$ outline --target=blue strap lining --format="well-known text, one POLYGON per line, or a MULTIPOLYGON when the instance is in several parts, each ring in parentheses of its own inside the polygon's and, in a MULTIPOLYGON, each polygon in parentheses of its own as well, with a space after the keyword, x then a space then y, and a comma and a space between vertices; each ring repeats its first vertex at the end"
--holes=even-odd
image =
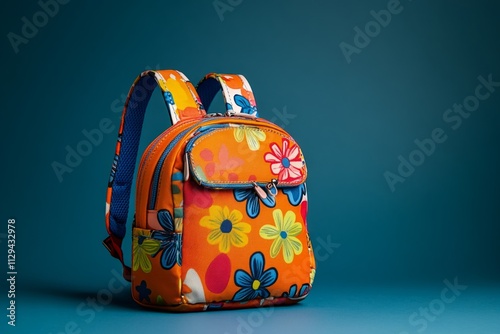
POLYGON ((139 145, 146 108, 153 92, 157 85, 156 80, 151 76, 143 76, 138 81, 134 87, 127 104, 127 106, 121 140, 121 147, 117 164, 115 178, 112 187, 112 196, 110 206, 110 231, 122 240, 126 232, 126 223, 128 215, 131 189, 133 180, 139 145))

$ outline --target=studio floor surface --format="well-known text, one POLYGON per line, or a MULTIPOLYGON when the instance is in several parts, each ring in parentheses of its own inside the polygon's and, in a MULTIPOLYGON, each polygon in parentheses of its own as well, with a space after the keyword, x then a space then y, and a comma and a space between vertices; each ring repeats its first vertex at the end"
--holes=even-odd
POLYGON ((243 333, 392 333, 500 333, 500 285, 467 285, 451 279, 438 285, 428 286, 372 287, 351 285, 321 286, 315 287, 308 298, 297 306, 214 312, 174 314, 148 310, 136 305, 132 300, 127 290, 113 296, 106 306, 97 301, 99 290, 77 291, 69 287, 53 287, 45 289, 27 289, 16 298, 16 327, 7 326, 8 319, 4 317, 1 333, 141 333, 218 333, 222 334, 243 333))

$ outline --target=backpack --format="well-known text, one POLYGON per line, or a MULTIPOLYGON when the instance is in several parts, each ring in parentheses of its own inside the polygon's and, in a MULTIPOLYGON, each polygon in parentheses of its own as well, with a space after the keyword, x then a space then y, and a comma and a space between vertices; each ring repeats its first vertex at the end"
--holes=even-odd
POLYGON ((273 123, 258 117, 255 99, 249 84, 242 75, 210 73, 201 80, 196 90, 184 74, 175 70, 148 70, 139 75, 130 89, 123 111, 107 192, 105 221, 109 236, 103 242, 110 253, 123 264, 123 277, 130 282, 133 299, 141 305, 170 311, 197 311, 293 304, 305 298, 311 289, 316 271, 313 251, 307 228, 308 197, 306 187, 307 170, 302 152, 296 141, 285 131, 273 123), (169 110, 172 125, 154 140, 143 153, 137 172, 135 210, 132 232, 132 265, 128 268, 123 259, 122 241, 126 233, 126 223, 142 125, 147 104, 156 86, 160 87, 163 98, 169 110), (226 113, 206 114, 219 90, 223 95, 226 113))

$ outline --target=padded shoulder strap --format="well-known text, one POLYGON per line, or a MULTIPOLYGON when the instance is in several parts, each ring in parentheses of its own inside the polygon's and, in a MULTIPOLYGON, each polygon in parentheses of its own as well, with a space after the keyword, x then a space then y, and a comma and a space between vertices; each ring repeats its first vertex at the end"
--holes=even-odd
POLYGON ((197 86, 197 91, 207 112, 214 98, 221 89, 225 103, 227 112, 236 113, 244 113, 258 116, 255 98, 249 83, 243 75, 233 74, 227 74, 209 73, 201 80, 197 86))
POLYGON ((184 119, 203 116, 205 113, 202 104, 194 87, 182 72, 172 70, 149 70, 141 73, 133 83, 124 106, 112 168, 107 190, 105 222, 109 237, 104 240, 104 244, 114 258, 119 259, 123 266, 123 275, 126 280, 130 280, 130 268, 125 265, 121 246, 126 230, 126 224, 129 208, 130 196, 142 127, 147 104, 156 86, 160 87, 162 95, 169 110, 172 125, 184 119))

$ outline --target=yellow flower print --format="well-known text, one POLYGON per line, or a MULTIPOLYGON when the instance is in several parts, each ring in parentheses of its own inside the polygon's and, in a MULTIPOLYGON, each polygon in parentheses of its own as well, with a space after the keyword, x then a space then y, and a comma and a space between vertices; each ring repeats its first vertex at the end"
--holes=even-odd
POLYGON ((303 248, 302 244, 296 236, 302 232, 302 225, 298 222, 296 222, 296 214, 292 211, 287 211, 284 217, 280 209, 273 210, 273 216, 275 224, 274 226, 269 224, 262 226, 259 232, 260 236, 264 239, 273 240, 270 251, 271 258, 275 258, 282 249, 283 251, 283 257, 285 262, 289 264, 293 261, 294 255, 298 255, 302 252, 303 248))
POLYGON ((313 268, 312 270, 311 268, 310 277, 310 286, 312 287, 314 280, 316 272, 317 271, 313 268))
POLYGON ((212 245, 219 244, 219 252, 228 253, 231 246, 240 247, 244 247, 248 242, 248 238, 247 234, 252 230, 250 224, 241 221, 244 216, 237 210, 230 211, 227 206, 222 207, 218 206, 212 206, 209 210, 209 215, 204 217, 200 221, 200 225, 211 230, 207 237, 208 243, 212 245))
POLYGON ((139 230, 137 234, 133 239, 133 265, 132 267, 133 271, 137 271, 140 267, 144 273, 149 273, 152 269, 152 265, 148 255, 150 256, 156 254, 160 249, 160 241, 155 239, 151 239, 150 232, 143 231, 139 230))
POLYGON ((266 133, 258 128, 252 127, 243 126, 239 126, 234 129, 234 137, 237 142, 242 142, 245 137, 249 148, 251 151, 255 151, 259 150, 260 146, 260 142, 266 140, 266 133))

